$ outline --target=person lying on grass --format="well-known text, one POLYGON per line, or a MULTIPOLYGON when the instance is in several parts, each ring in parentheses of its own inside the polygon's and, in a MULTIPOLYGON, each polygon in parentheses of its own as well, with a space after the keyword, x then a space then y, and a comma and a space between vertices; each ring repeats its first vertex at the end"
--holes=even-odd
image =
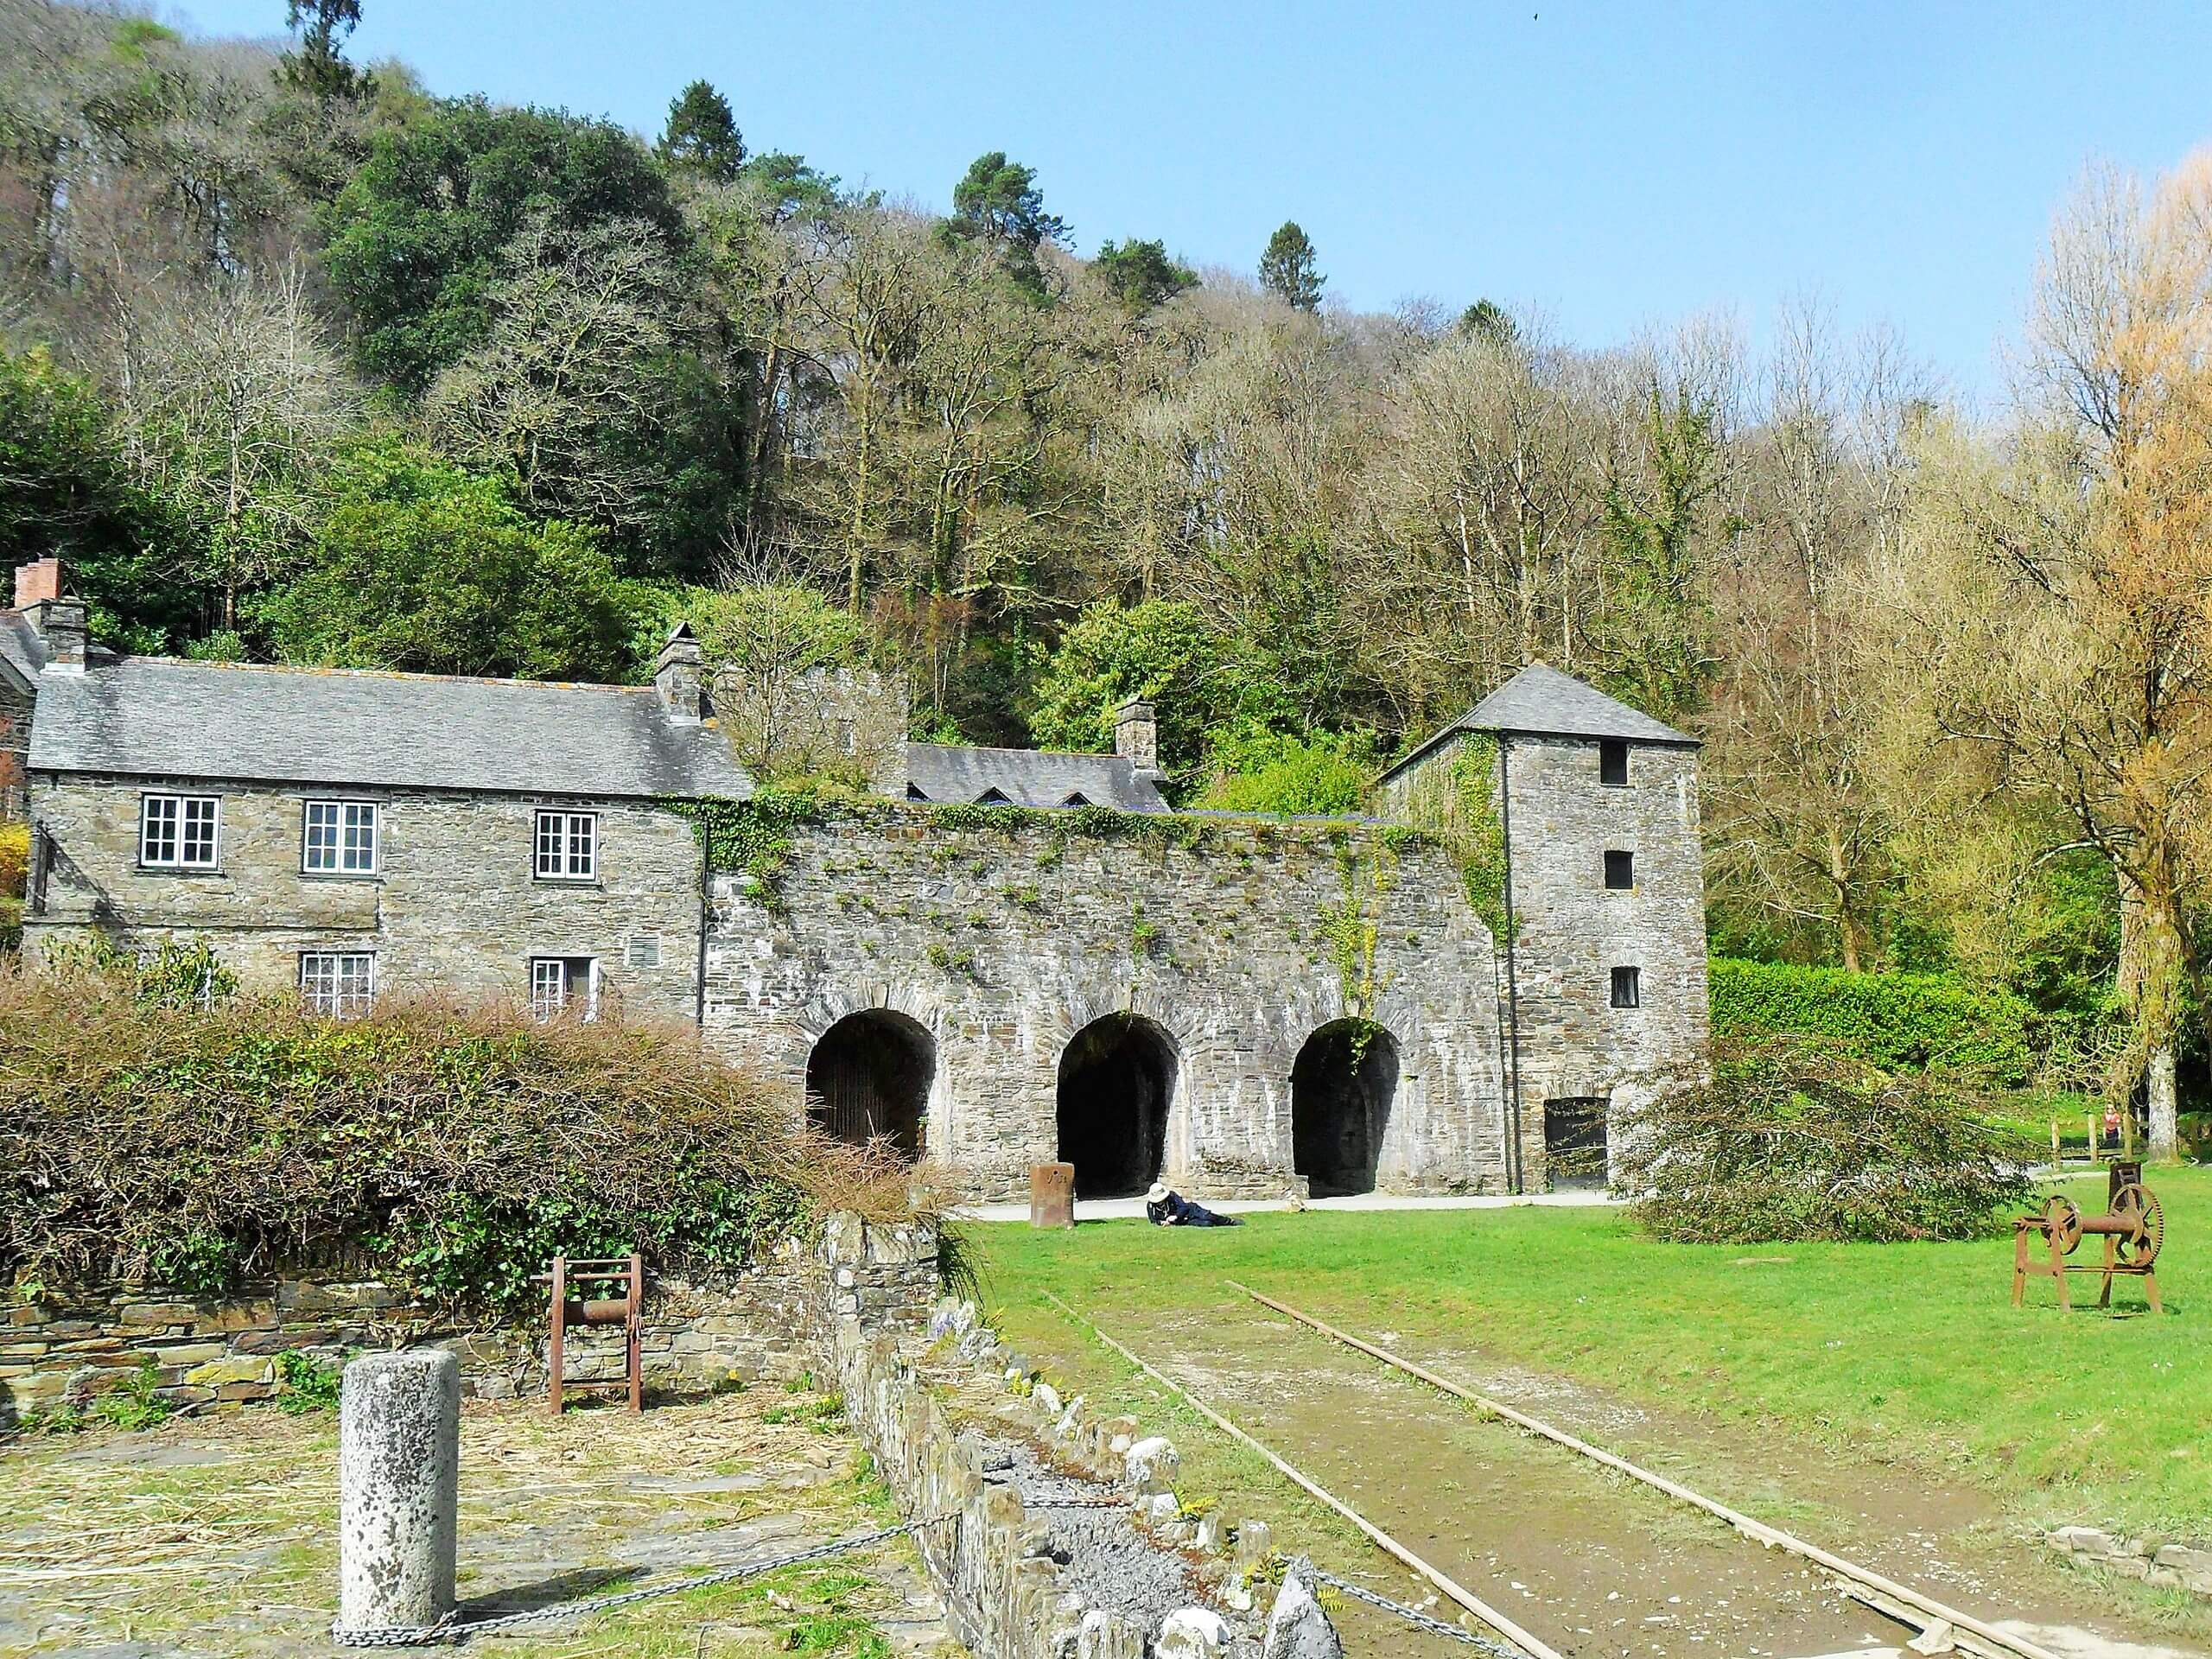
POLYGON ((1155 1182, 1146 1194, 1146 1215, 1154 1225, 1177 1226, 1232 1226, 1241 1224, 1236 1217, 1216 1214, 1174 1192, 1163 1183, 1155 1182))

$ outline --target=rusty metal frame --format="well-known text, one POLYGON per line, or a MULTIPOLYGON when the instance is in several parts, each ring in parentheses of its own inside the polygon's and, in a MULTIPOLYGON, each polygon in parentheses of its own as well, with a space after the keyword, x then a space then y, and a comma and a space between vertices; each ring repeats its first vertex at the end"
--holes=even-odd
POLYGON ((570 1259, 557 1254, 552 1260, 550 1274, 537 1275, 532 1281, 550 1286, 547 1412, 556 1418, 563 1410, 565 1391, 625 1389, 628 1410, 642 1411, 641 1332, 644 1281, 641 1255, 634 1252, 627 1257, 570 1259), (564 1376, 565 1337, 569 1325, 624 1325, 625 1376, 620 1380, 569 1380, 564 1376), (586 1283, 620 1286, 620 1296, 570 1302, 570 1289, 586 1283))

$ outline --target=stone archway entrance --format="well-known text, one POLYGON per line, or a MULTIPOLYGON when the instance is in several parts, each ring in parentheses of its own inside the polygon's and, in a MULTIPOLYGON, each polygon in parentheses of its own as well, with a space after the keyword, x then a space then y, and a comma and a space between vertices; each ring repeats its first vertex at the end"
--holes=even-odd
POLYGON ((809 1122, 836 1139, 856 1146, 883 1138, 910 1161, 922 1155, 927 1099, 936 1065, 935 1045, 928 1031, 912 1018, 889 1009, 867 1009, 845 1016, 824 1033, 810 1054, 805 1078, 809 1122))
POLYGON ((1294 1165, 1316 1198, 1372 1192, 1376 1185, 1377 1167, 1399 1075, 1397 1041, 1385 1027, 1369 1022, 1346 1019, 1322 1027, 1311 1035, 1299 1054, 1292 1073, 1294 1165))
POLYGON ((1059 1062, 1058 1090, 1058 1160, 1074 1166, 1077 1197, 1088 1198, 1139 1196, 1160 1176, 1164 1165, 1167 1118, 1176 1083, 1179 1059, 1174 1041, 1160 1026, 1140 1016, 1116 1013, 1092 1022, 1071 1039, 1059 1062))

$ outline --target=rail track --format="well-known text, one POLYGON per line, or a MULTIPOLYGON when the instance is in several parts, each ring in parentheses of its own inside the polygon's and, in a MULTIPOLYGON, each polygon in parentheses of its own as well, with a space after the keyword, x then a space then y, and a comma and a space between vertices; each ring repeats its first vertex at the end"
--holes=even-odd
POLYGON ((1238 1295, 1293 1322, 1294 1349, 1256 1357, 1250 1374, 1206 1378, 1185 1362, 1174 1377, 1056 1296, 1045 1296, 1066 1318, 1338 1515, 1506 1644, 1533 1659, 1596 1659, 1596 1656, 1745 1654, 1780 1659, 1864 1645, 1870 1610, 1905 1626, 1921 1652, 1962 1651, 1983 1659, 2059 1659, 2018 1631, 1766 1522, 1260 1292, 1229 1281, 1238 1295), (1374 1459, 1347 1459, 1346 1438, 1387 1448, 1389 1467, 1414 1464, 1406 1480, 1382 1479, 1374 1459), (1287 1379, 1271 1401, 1254 1376, 1287 1379))

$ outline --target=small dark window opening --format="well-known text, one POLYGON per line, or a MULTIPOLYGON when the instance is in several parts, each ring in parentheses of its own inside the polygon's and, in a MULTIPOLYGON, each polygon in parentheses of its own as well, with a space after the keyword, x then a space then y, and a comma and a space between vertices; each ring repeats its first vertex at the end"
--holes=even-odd
POLYGON ((996 787, 991 787, 976 798, 976 805, 1004 805, 1011 804, 1008 798, 996 787))
POLYGON ((1062 806, 1072 808, 1084 807, 1091 804, 1087 797, 1078 791, 1070 794, 1062 803, 1062 806))
POLYGON ((911 782, 906 788, 906 800, 916 802, 928 802, 931 798, 923 790, 911 782))
POLYGON ((1604 880, 1606 889, 1626 890, 1634 887, 1633 852, 1626 850, 1610 849, 1604 852, 1604 880))
POLYGON ((1600 782, 1605 787, 1626 787, 1629 782, 1628 767, 1628 743, 1623 740, 1601 740, 1599 746, 1600 782))
POLYGON ((1611 1007, 1618 1009, 1633 1009, 1640 1007, 1640 969, 1633 966, 1615 966, 1611 970, 1611 1007))

